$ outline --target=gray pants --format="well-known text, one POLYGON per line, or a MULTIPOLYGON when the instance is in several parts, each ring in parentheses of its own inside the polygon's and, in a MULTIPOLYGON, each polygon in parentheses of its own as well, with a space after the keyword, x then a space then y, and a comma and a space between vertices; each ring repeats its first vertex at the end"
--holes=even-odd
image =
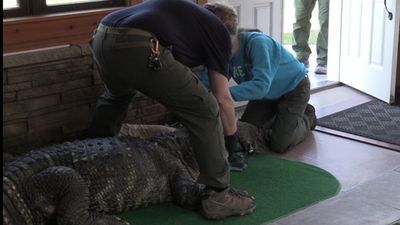
POLYGON ((308 58, 311 53, 311 50, 309 46, 308 41, 310 34, 311 25, 310 20, 312 16, 312 12, 314 8, 317 1, 318 1, 319 11, 318 17, 320 25, 320 30, 318 34, 317 41, 317 64, 327 65, 328 39, 329 13, 329 0, 295 0, 295 22, 293 25, 293 34, 294 42, 292 47, 296 54, 298 59, 308 58))
POLYGON ((310 122, 307 116, 303 115, 310 97, 310 82, 307 76, 294 90, 287 93, 277 100, 254 100, 249 102, 241 118, 242 121, 248 122, 256 126, 266 128, 266 139, 269 144, 270 149, 273 151, 282 153, 288 151, 292 147, 300 143, 307 137, 310 132, 310 122))
POLYGON ((150 43, 151 34, 141 30, 135 35, 135 29, 116 29, 110 29, 96 32, 92 41, 92 50, 100 75, 106 86, 105 92, 99 97, 89 130, 92 136, 111 136, 117 134, 125 117, 131 100, 137 90, 161 103, 169 110, 176 115, 189 132, 200 171, 199 183, 218 188, 226 188, 229 184, 229 165, 227 159, 227 153, 225 149, 222 125, 219 115, 218 105, 214 97, 202 84, 188 67, 175 60, 169 48, 160 46, 160 60, 163 68, 158 72, 148 67, 148 58, 151 52, 150 43))

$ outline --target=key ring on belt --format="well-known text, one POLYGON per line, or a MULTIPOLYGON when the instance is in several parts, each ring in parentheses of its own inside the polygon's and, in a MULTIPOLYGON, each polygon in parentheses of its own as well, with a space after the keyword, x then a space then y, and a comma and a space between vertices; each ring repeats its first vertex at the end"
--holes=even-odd
POLYGON ((160 55, 159 44, 158 38, 154 37, 150 39, 151 47, 151 51, 150 55, 148 59, 149 59, 148 63, 148 67, 153 69, 155 71, 160 71, 162 66, 159 55, 160 55))
POLYGON ((151 45, 151 50, 153 54, 158 55, 160 53, 159 48, 159 42, 157 38, 154 37, 150 39, 151 45))

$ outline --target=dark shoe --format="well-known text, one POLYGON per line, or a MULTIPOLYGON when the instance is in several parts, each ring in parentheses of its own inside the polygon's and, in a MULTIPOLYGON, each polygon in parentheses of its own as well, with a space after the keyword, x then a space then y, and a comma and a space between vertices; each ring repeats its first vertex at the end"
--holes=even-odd
POLYGON ((243 171, 247 166, 247 164, 245 160, 246 154, 247 153, 243 151, 243 147, 240 145, 238 137, 238 133, 237 132, 232 135, 226 136, 224 138, 225 142, 225 146, 229 154, 228 160, 230 164, 231 170, 232 171, 243 171))
POLYGON ((305 110, 305 113, 304 113, 308 118, 310 122, 310 126, 311 130, 314 130, 316 126, 317 122, 317 118, 315 112, 315 108, 310 104, 308 104, 305 110))
POLYGON ((203 196, 201 204, 202 204, 202 215, 209 219, 219 219, 231 216, 242 216, 253 212, 256 208, 255 201, 254 197, 250 196, 246 191, 240 191, 229 187, 222 191, 218 192, 214 190, 210 189, 206 190, 203 196))
POLYGON ((318 74, 325 74, 323 75, 327 74, 327 65, 320 64, 319 63, 315 69, 315 73, 318 74))
POLYGON ((228 158, 228 159, 230 166, 230 170, 233 171, 242 171, 247 168, 247 163, 245 159, 246 155, 247 155, 245 152, 241 151, 237 152, 235 152, 231 154, 228 158))
POLYGON ((303 63, 306 68, 309 68, 309 62, 308 58, 301 58, 297 60, 302 63, 303 63))

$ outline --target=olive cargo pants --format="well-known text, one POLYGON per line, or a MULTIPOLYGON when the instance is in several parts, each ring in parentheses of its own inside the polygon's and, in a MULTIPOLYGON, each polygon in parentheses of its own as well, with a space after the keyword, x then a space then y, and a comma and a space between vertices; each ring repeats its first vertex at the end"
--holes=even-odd
POLYGON ((310 96, 310 82, 307 76, 295 89, 287 93, 277 100, 254 100, 249 102, 241 118, 242 121, 251 123, 258 127, 262 127, 267 130, 265 139, 269 144, 270 150, 277 152, 286 152, 292 147, 298 144, 306 138, 310 132, 310 122, 307 116, 304 115, 310 96))
POLYGON ((110 28, 100 25, 95 34, 91 43, 94 59, 98 68, 100 75, 106 86, 105 92, 99 97, 89 130, 92 136, 111 136, 117 134, 125 117, 132 98, 137 90, 156 100, 177 116, 189 132, 195 155, 200 171, 199 183, 218 188, 226 188, 229 184, 229 165, 227 159, 228 154, 225 149, 223 131, 217 103, 214 97, 201 83, 188 67, 175 60, 169 48, 160 46, 160 59, 162 66, 160 72, 148 67, 148 59, 151 52, 150 44, 151 34, 143 30, 122 28, 110 28))

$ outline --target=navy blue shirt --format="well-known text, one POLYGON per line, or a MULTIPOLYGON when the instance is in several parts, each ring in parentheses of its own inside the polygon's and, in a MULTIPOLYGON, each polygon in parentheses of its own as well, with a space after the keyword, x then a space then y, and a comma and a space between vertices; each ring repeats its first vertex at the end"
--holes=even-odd
POLYGON ((137 5, 125 8, 111 13, 103 18, 101 23, 107 26, 137 28, 154 33, 163 45, 172 46, 172 53, 176 60, 189 67, 204 65, 210 70, 214 70, 226 76, 228 75, 228 64, 231 52, 231 39, 228 30, 221 21, 215 14, 201 6, 189 0, 149 0, 137 5))

